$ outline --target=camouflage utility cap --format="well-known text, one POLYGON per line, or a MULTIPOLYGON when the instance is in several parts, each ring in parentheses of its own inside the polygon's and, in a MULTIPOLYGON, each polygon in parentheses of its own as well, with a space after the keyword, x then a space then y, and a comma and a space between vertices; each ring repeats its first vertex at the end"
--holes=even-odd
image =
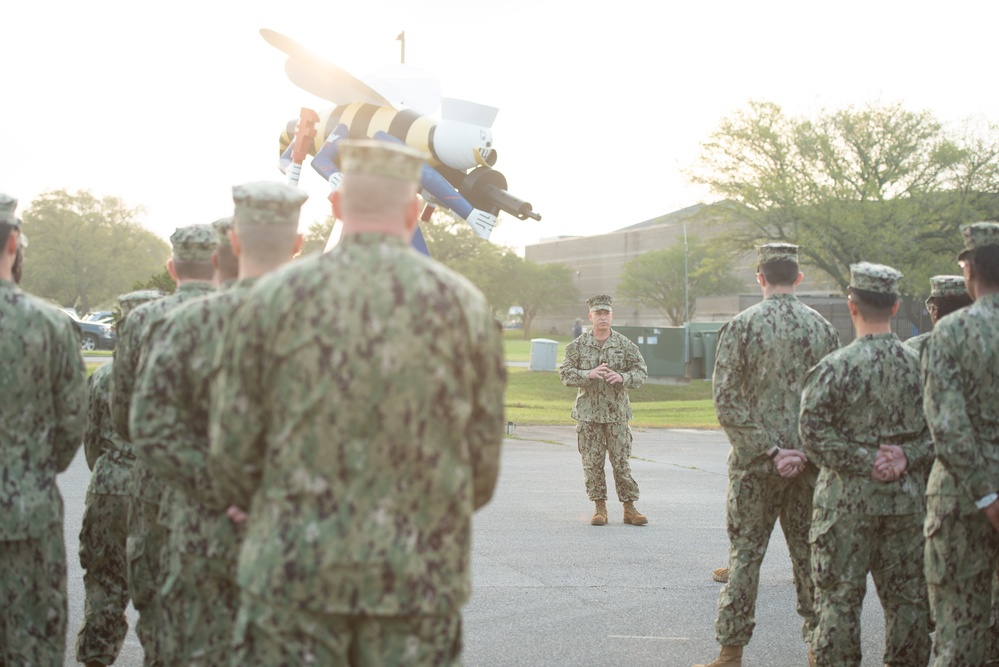
POLYGON ((953 275, 938 275, 930 278, 931 288, 930 297, 962 296, 967 295, 966 285, 963 276, 953 275))
POLYGON ((0 224, 5 224, 20 228, 21 220, 16 217, 15 213, 18 203, 17 199, 6 194, 0 192, 0 224))
POLYGON ((212 225, 216 232, 217 236, 217 243, 218 247, 226 247, 231 245, 228 232, 232 227, 233 219, 230 215, 230 217, 221 218, 213 222, 212 225))
POLYGON ((758 258, 758 264, 766 264, 781 261, 786 261, 798 263, 798 254, 799 246, 787 243, 767 243, 756 247, 758 258))
POLYGON ((15 198, 0 192, 0 224, 8 225, 21 230, 19 238, 19 246, 25 249, 28 245, 28 239, 21 226, 22 222, 15 214, 18 202, 19 201, 15 198))
POLYGON ((211 224, 196 224, 177 228, 170 238, 173 249, 174 258, 181 261, 209 261, 217 245, 216 240, 217 236, 211 224))
POLYGON ((424 152, 408 146, 385 141, 371 140, 349 140, 340 142, 340 169, 345 175, 353 173, 374 175, 418 183, 420 179, 423 165, 429 156, 424 152))
POLYGON ((961 226, 961 231, 965 244, 965 248, 958 256, 960 260, 966 253, 977 248, 988 246, 999 246, 999 223, 993 222, 978 222, 976 223, 966 224, 961 226))
POLYGON ((233 186, 232 190, 235 207, 233 219, 236 226, 243 225, 298 225, 301 205, 307 200, 308 196, 303 190, 281 182, 273 181, 260 181, 233 186))
POLYGON ((850 266, 851 274, 851 280, 850 287, 861 290, 878 293, 899 295, 899 282, 903 275, 895 269, 885 265, 862 262, 850 266))
POLYGON ((587 300, 590 312, 592 312, 600 310, 613 311, 612 306, 613 298, 608 295, 596 295, 587 300))
POLYGON ((120 295, 118 298, 119 305, 123 316, 127 315, 134 308, 144 303, 163 297, 167 294, 160 290, 149 289, 147 290, 139 290, 120 295))

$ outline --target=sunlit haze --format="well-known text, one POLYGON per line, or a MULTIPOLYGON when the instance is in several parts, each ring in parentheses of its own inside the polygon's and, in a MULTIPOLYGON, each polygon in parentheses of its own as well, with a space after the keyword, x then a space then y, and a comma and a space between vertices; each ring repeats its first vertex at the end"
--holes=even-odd
MULTIPOLYGON (((543 220, 520 221, 504 213, 492 241, 516 247, 559 235, 594 235, 632 224, 711 198, 683 175, 720 119, 755 99, 775 101, 791 115, 879 100, 932 111, 941 121, 956 123, 972 115, 999 122, 999 92, 994 85, 994 32, 999 5, 982 2, 918 3, 684 2, 421 2, 199 2, 149 3, 112 0, 101 2, 17 2, 4 9, 5 32, 0 42, 4 99, 0 125, 0 190, 20 198, 22 211, 37 194, 49 189, 85 189, 143 207, 142 224, 166 239, 176 226, 209 221, 232 212, 231 185, 252 180, 284 180, 277 168, 277 138, 284 124, 306 106, 321 110, 331 105, 291 85, 283 70, 285 56, 260 38, 260 27, 286 34, 357 77, 400 58, 399 32, 406 31, 406 61, 437 76, 445 94, 500 108, 494 128, 499 168, 514 195, 531 202, 543 220)), ((300 184, 309 192, 301 229, 328 214, 328 184, 307 165, 300 184)))

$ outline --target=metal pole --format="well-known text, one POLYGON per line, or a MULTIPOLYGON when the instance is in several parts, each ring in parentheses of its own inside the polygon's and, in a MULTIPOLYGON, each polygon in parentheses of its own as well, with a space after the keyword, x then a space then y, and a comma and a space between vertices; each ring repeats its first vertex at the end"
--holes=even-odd
POLYGON ((403 31, 397 36, 396 40, 401 42, 401 58, 400 60, 401 64, 405 64, 405 32, 403 31))
POLYGON ((686 224, 683 225, 684 248, 684 262, 685 284, 685 307, 684 328, 685 334, 684 339, 685 345, 684 363, 690 363, 690 337, 689 314, 689 286, 688 263, 688 252, 686 224))

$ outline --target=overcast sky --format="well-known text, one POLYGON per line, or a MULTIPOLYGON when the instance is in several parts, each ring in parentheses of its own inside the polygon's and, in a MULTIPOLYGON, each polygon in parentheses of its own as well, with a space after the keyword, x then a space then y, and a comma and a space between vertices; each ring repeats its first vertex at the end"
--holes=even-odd
MULTIPOLYGON (((947 123, 973 116, 999 122, 999 89, 995 84, 997 2, 727 2, 443 1, 285 2, 253 0, 152 3, 137 1, 56 2, 16 0, 5 7, 0 62, 3 102, 0 114, 0 190, 19 198, 23 210, 36 195, 48 189, 87 189, 144 208, 141 223, 166 239, 176 226, 212 220, 231 213, 231 185, 252 180, 277 179, 277 136, 302 105, 321 110, 331 105, 292 86, 283 71, 285 57, 257 34, 264 27, 286 34, 358 77, 381 65, 399 62, 398 32, 406 32, 406 61, 437 76, 445 94, 500 108, 493 128, 499 161, 512 193, 532 203, 542 221, 521 221, 504 214, 491 240, 519 248, 545 237, 604 233, 711 198, 710 194, 689 184, 682 171, 695 161, 699 146, 725 117, 754 99, 774 101, 792 115, 880 100, 931 111, 947 123)), ((328 214, 328 184, 307 166, 300 183, 309 193, 301 229, 328 214)))

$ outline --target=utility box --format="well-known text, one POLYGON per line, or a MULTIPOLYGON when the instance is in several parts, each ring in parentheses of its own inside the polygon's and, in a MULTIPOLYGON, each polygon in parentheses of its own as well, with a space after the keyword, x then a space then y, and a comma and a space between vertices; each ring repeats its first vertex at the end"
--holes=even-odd
POLYGON ((636 344, 646 363, 650 377, 669 377, 682 378, 686 376, 687 352, 685 327, 642 327, 622 326, 613 328, 636 344))
POLYGON ((547 339, 532 339, 529 367, 530 371, 554 371, 556 368, 556 364, 558 341, 547 339))

